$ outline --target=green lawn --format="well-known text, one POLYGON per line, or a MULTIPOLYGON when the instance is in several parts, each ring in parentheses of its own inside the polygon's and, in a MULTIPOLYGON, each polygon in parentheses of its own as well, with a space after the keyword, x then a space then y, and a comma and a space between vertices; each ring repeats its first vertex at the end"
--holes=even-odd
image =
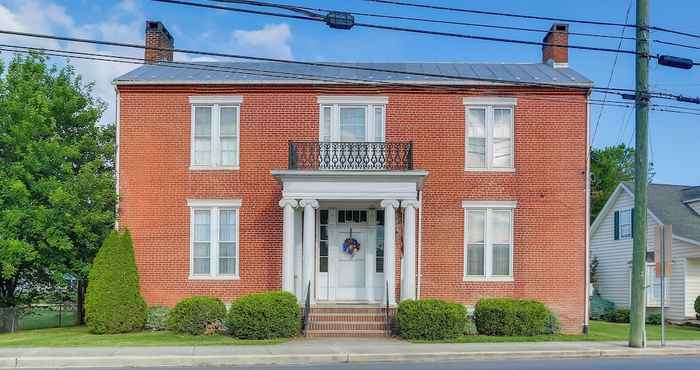
MULTIPOLYGON (((591 321, 589 335, 546 335, 527 337, 506 337, 484 336, 480 335, 474 336, 464 336, 453 340, 439 341, 437 342, 456 343, 506 342, 531 342, 554 341, 626 341, 628 337, 628 330, 629 324, 612 323, 600 321, 591 321)), ((666 336, 667 340, 700 340, 700 328, 673 326, 666 325, 666 336)), ((650 341, 660 340, 660 326, 656 325, 647 325, 647 339, 650 341)), ((414 341, 418 343, 431 342, 436 341, 414 341)))
POLYGON ((240 340, 221 335, 209 336, 200 336, 180 335, 165 331, 154 332, 148 331, 121 334, 105 335, 99 335, 91 334, 86 327, 80 326, 78 327, 27 330, 11 333, 0 334, 0 347, 61 347, 84 346, 181 346, 194 345, 198 346, 211 345, 237 345, 260 344, 276 344, 285 342, 287 340, 240 340))

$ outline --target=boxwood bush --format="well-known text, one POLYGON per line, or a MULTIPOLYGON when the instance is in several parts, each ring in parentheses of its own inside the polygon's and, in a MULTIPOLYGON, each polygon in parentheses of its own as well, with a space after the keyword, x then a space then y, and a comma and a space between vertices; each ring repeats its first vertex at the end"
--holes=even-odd
POLYGON ((244 339, 262 339, 285 338, 296 336, 299 332, 301 325, 300 309, 295 296, 288 292, 265 292, 251 294, 240 298, 231 305, 225 321, 228 331, 233 337, 244 339))
POLYGON ((202 335, 208 332, 209 326, 220 326, 226 315, 226 309, 222 301, 216 298, 203 296, 194 296, 181 301, 170 311, 168 319, 168 328, 174 332, 195 335, 202 335))
POLYGON ((435 299, 426 299, 422 300, 405 300, 398 305, 396 316, 396 321, 399 335, 406 339, 422 339, 427 340, 450 339, 463 335, 468 328, 467 315, 465 307, 459 304, 435 299))
POLYGON ((139 278, 136 266, 131 238, 127 230, 123 235, 114 229, 108 236, 103 243, 94 260, 90 270, 85 305, 86 323, 91 332, 98 334, 108 334, 128 332, 141 330, 145 325, 147 307, 139 289, 139 278))
POLYGON ((547 318, 550 313, 548 309, 540 302, 529 300, 507 299, 482 299, 476 304, 474 313, 475 323, 480 334, 496 336, 531 336, 545 333, 545 326, 547 318))

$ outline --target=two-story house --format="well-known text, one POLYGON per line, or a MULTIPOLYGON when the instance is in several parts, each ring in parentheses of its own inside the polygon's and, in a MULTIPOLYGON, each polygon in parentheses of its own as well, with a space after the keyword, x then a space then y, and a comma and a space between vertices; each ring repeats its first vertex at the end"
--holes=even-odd
MULTIPOLYGON (((146 64, 117 78, 119 227, 132 231, 142 291, 148 303, 172 305, 190 295, 212 295, 228 302, 246 293, 279 289, 294 293, 303 304, 308 297, 311 307, 342 307, 343 312, 395 305, 403 299, 440 298, 471 305, 486 297, 513 297, 535 299, 546 303, 559 317, 566 332, 581 332, 586 316, 588 98, 592 82, 568 67, 567 25, 555 24, 544 42, 541 62, 527 64, 413 63, 321 63, 317 65, 279 62, 206 62, 182 65, 172 62, 173 39, 161 22, 146 22, 146 64)), ((319 327, 318 334, 342 334, 339 328, 319 327)))

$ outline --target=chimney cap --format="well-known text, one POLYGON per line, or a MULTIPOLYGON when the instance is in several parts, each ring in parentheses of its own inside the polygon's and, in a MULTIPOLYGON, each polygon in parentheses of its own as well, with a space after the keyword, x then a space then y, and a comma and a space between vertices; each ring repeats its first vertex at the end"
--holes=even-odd
POLYGON ((146 32, 150 31, 154 31, 162 33, 164 35, 172 42, 175 40, 161 21, 157 21, 147 20, 146 23, 146 32))
POLYGON ((565 23, 554 23, 550 28, 549 32, 545 35, 542 41, 546 43, 548 39, 552 34, 559 33, 568 33, 568 31, 569 25, 565 23))

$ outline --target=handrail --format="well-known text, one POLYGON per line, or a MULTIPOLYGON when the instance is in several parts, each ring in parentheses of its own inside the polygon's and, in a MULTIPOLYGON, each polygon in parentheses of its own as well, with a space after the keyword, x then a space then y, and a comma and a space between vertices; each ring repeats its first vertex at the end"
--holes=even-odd
POLYGON ((293 170, 363 170, 386 171, 407 171, 413 169, 413 142, 330 142, 308 141, 288 141, 288 169, 293 170))
POLYGON ((388 280, 386 280, 386 295, 385 293, 386 298, 385 319, 386 330, 387 334, 391 335, 391 324, 389 310, 389 287, 388 280))
POLYGON ((307 287, 306 295, 303 314, 303 327, 302 329, 304 336, 307 336, 308 327, 309 325, 310 303, 310 289, 311 283, 309 280, 307 287))

